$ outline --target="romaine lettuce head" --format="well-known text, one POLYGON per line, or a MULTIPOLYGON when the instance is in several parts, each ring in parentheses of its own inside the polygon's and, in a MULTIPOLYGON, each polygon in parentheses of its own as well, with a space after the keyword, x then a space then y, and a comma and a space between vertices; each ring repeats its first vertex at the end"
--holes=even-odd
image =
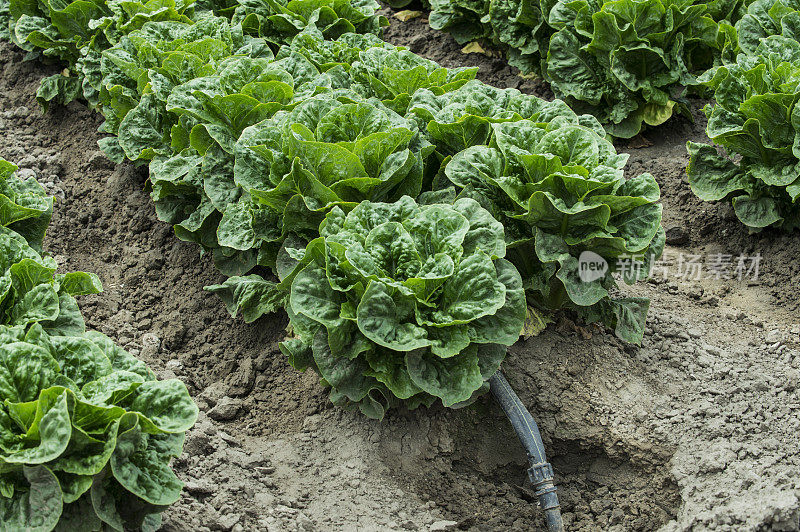
POLYGON ((334 90, 299 102, 294 108, 277 113, 272 117, 245 129, 235 146, 232 172, 219 173, 219 183, 226 179, 229 187, 236 187, 244 193, 236 202, 229 197, 222 197, 217 208, 222 215, 216 228, 216 242, 220 246, 246 253, 259 253, 255 260, 259 265, 274 267, 277 252, 287 235, 300 235, 308 241, 318 236, 318 226, 328 211, 337 206, 348 212, 361 201, 391 201, 406 195, 416 196, 422 191, 424 162, 433 147, 421 136, 414 123, 404 119, 374 99, 369 101, 350 91, 334 90))
POLYGON ((489 12, 491 2, 487 0, 461 0, 457 1, 447 0, 430 0, 430 9, 429 22, 433 29, 446 31, 452 34, 455 40, 461 45, 471 41, 487 38, 491 36, 491 26, 482 23, 489 12))
POLYGON ((477 68, 464 67, 454 68, 445 68, 432 61, 423 58, 407 50, 390 46, 373 46, 360 51, 350 71, 356 89, 366 96, 374 96, 380 99, 388 106, 403 116, 407 113, 409 103, 418 90, 425 89, 439 96, 454 91, 475 78, 477 68))
MULTIPOLYGON (((708 118, 707 135, 726 150, 727 156, 719 153, 715 147, 689 142, 690 164, 687 171, 691 189, 699 198, 708 201, 731 199, 737 217, 754 232, 767 227, 777 227, 790 232, 800 226, 800 211, 796 203, 800 195, 800 107, 797 103, 800 98, 800 42, 782 35, 772 35, 763 39, 752 53, 739 53, 736 63, 728 63, 708 73, 703 82, 714 91, 716 103, 705 108, 708 118), (737 157, 736 163, 729 157, 737 157)), ((800 11, 790 11, 781 20, 792 20, 800 11)), ((785 8, 778 2, 769 10, 781 12, 785 8)), ((742 48, 749 48, 752 43, 740 36, 742 48)), ((749 22, 741 28, 751 26, 749 22)), ((789 21, 783 27, 791 26, 789 21)))
POLYGON ((654 126, 665 122, 677 109, 686 109, 680 96, 683 87, 696 84, 695 75, 713 66, 730 35, 709 15, 707 6, 701 3, 642 0, 617 0, 598 3, 582 0, 578 2, 559 1, 549 10, 548 23, 558 31, 550 39, 544 76, 550 82, 557 97, 565 99, 580 112, 588 112, 598 117, 609 133, 617 137, 629 138, 640 132, 644 124, 654 126))
POLYGON ((53 199, 47 195, 42 186, 32 178, 24 180, 16 175, 17 166, 5 160, 0 157, 0 227, 7 230, 0 230, 0 234, 8 236, 12 233, 17 233, 30 247, 41 252, 42 242, 52 215, 53 199))
POLYGON ((196 421, 197 409, 184 384, 177 379, 158 381, 147 367, 100 333, 90 332, 65 336, 48 334, 41 323, 28 326, 0 325, 0 429, 0 520, 9 529, 52 530, 56 525, 75 526, 82 530, 100 530, 103 524, 118 529, 156 529, 164 507, 178 501, 182 485, 170 467, 170 460, 182 452, 184 433, 196 421))
POLYGON ((755 56, 760 54, 759 48, 763 40, 774 35, 780 35, 796 41, 800 40, 800 4, 795 0, 755 0, 747 5, 747 12, 735 25, 740 50, 747 55, 755 56))
POLYGON ((389 23, 384 16, 375 14, 381 6, 374 0, 279 0, 242 0, 233 4, 232 24, 241 26, 244 32, 259 37, 263 37, 277 45, 285 45, 310 25, 315 26, 327 40, 334 40, 347 33, 376 34, 389 23))
POLYGON ((507 348, 518 339, 527 312, 520 274, 504 257, 506 248, 502 225, 473 199, 464 198, 452 203, 419 204, 406 195, 393 203, 362 202, 347 214, 338 207, 331 211, 320 226, 320 237, 310 242, 307 247, 286 250, 295 262, 281 272, 285 282, 292 282, 287 310, 295 337, 281 344, 292 365, 298 369, 314 368, 331 388, 331 399, 338 403, 356 405, 368 416, 381 418, 386 408, 402 400, 409 406, 429 405, 438 399, 447 407, 466 404, 488 389, 487 379, 498 370, 507 348))
POLYGON ((661 255, 665 239, 661 223, 660 191, 655 179, 647 173, 632 179, 624 179, 624 166, 628 156, 616 154, 612 144, 592 129, 564 118, 545 123, 523 120, 492 123, 490 145, 475 145, 460 151, 445 166, 444 175, 458 189, 458 197, 473 197, 504 225, 509 258, 521 272, 530 304, 545 310, 569 308, 592 320, 600 320, 614 328, 621 338, 633 342, 641 341, 648 304, 644 299, 613 299, 609 293, 617 286, 612 274, 619 273, 628 284, 647 276, 650 262, 661 255), (608 266, 601 276, 590 279, 580 271, 588 256, 603 262, 608 266))
POLYGON ((562 100, 546 101, 531 95, 523 94, 517 89, 498 89, 474 79, 454 89, 440 94, 426 88, 416 90, 408 105, 408 116, 416 122, 442 157, 452 155, 471 146, 488 145, 492 135, 492 124, 528 119, 538 123, 572 123, 585 125, 605 137, 605 131, 596 119, 589 115, 577 115, 562 100))

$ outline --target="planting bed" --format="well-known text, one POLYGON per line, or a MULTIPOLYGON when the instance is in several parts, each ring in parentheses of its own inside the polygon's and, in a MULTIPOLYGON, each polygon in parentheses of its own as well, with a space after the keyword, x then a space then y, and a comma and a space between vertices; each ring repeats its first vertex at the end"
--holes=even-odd
MULTIPOLYGON (((68 270, 96 271, 106 286, 103 295, 80 298, 88 323, 146 361, 162 377, 182 378, 201 408, 200 420, 187 436, 185 454, 174 463, 177 474, 187 483, 181 500, 164 514, 164 530, 439 530, 451 527, 470 530, 539 530, 543 524, 525 477, 526 459, 500 409, 486 396, 467 409, 394 410, 380 423, 331 406, 314 373, 295 373, 277 348, 288 320, 283 312, 249 325, 230 318, 218 297, 201 289, 222 280, 207 257, 198 258, 198 248, 176 240, 169 225, 158 222, 145 185, 147 168, 112 164, 97 148, 99 117, 77 102, 41 115, 34 98, 40 79, 58 68, 23 60, 24 54, 7 43, 0 44, 0 156, 19 163, 21 176, 34 176, 58 199, 45 248, 68 270)), ((658 277, 638 289, 653 300, 642 347, 626 345, 600 328, 579 326, 563 315, 535 340, 522 340, 512 347, 502 369, 541 425, 569 530, 797 530, 800 526, 800 399, 800 321, 796 318, 800 296, 800 245, 796 238, 769 231, 749 236, 727 203, 704 204, 692 195, 685 180, 686 140, 706 141, 701 100, 692 101, 696 123, 678 119, 617 149, 630 153, 629 173, 652 172, 661 187, 668 240, 669 279, 658 277), (725 281, 679 276, 679 256, 720 254, 761 256, 759 279, 725 281)), ((542 83, 518 77, 504 61, 477 54, 464 55, 450 36, 432 31, 421 18, 402 23, 386 11, 392 23, 384 38, 447 66, 479 65, 479 79, 502 88, 509 86, 547 98, 553 97, 542 83)))

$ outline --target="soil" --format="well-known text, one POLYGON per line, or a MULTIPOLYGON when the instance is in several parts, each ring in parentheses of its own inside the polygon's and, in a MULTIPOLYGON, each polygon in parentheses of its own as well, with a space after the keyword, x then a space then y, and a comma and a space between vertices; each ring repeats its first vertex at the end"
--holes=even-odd
MULTIPOLYGON (((39 80, 59 67, 25 60, 21 51, 0 43, 0 156, 20 164, 21 174, 35 176, 59 199, 45 246, 66 270, 94 271, 104 280, 104 293, 80 298, 89 326, 102 331, 151 365, 162 376, 184 379, 201 409, 200 421, 187 436, 185 452, 173 465, 186 484, 182 499, 164 514, 164 531, 446 530, 541 530, 544 523, 526 479, 526 456, 499 408, 487 397, 462 411, 439 408, 392 412, 382 423, 331 406, 315 375, 294 372, 277 348, 288 319, 281 313, 248 325, 229 317, 220 301, 202 287, 221 281, 209 259, 175 238, 169 226, 157 221, 146 187, 146 168, 111 164, 97 148, 99 117, 79 102, 41 114, 34 99, 39 80)), ((691 193, 685 179, 686 139, 705 141, 701 99, 692 101, 695 122, 677 118, 644 136, 653 146, 637 149, 618 146, 630 154, 629 173, 651 172, 662 187, 665 226, 669 235, 667 275, 622 290, 652 299, 646 335, 641 347, 623 344, 607 331, 575 323, 563 315, 542 334, 513 345, 502 370, 539 423, 553 467, 568 531, 713 530, 717 531, 800 530, 800 350, 800 322, 796 317, 800 293, 800 240, 770 230, 752 236, 735 219, 729 205, 701 203, 691 193), (679 275, 683 256, 703 259, 719 254, 761 256, 759 275, 740 280, 679 275)), ((430 30, 423 17, 402 23, 387 10, 391 23, 384 38, 448 66, 475 65, 483 81, 552 98, 544 82, 520 77, 499 57, 463 53, 450 36, 430 30)))

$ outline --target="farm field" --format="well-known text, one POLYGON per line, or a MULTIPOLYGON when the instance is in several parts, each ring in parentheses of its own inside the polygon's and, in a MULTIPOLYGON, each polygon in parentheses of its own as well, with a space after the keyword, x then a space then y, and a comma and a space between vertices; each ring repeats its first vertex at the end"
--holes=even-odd
MULTIPOLYGON (((289 322, 283 311, 248 325, 231 318, 218 298, 202 288, 223 280, 208 257, 198 258, 198 247, 177 240, 170 226, 158 221, 146 187, 147 168, 110 162, 97 148, 99 116, 78 102, 41 114, 34 96, 42 78, 57 72, 59 67, 25 60, 23 52, 4 42, 0 47, 0 157, 19 163, 21 176, 34 176, 57 200, 45 247, 66 270, 96 271, 105 285, 102 295, 79 298, 88 323, 149 364, 161 378, 179 377, 200 406, 200 420, 187 435, 184 454, 173 463, 186 486, 180 500, 165 512, 163 530, 541 530, 543 523, 525 475, 526 457, 501 410, 486 395, 466 409, 393 410, 381 423, 331 405, 314 372, 296 373, 277 347, 289 322)), ((503 365, 504 373, 541 426, 568 530, 800 530, 800 397, 800 320, 796 318, 800 301, 800 245, 795 237, 770 230, 750 236, 727 202, 703 203, 692 194, 686 181, 686 141, 707 142, 702 100, 692 99, 693 123, 678 117, 640 139, 619 141, 617 150, 630 154, 627 173, 651 172, 661 188, 667 243, 662 274, 637 286, 637 293, 652 299, 642 346, 627 345, 602 328, 580 326, 562 314, 538 337, 515 343, 503 365), (709 278, 708 266, 718 254, 758 259, 758 270, 745 270, 742 281, 709 278)), ((502 59, 463 53, 454 40, 418 19, 401 22, 385 9, 391 23, 383 38, 448 67, 479 66, 478 78, 494 86, 515 88, 550 100, 545 84, 519 77, 502 59)))

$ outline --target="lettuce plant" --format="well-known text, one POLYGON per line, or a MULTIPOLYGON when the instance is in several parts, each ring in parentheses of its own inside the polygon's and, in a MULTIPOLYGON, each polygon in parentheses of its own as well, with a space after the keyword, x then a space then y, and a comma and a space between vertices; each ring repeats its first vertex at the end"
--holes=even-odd
MULTIPOLYGON (((769 226, 792 230, 800 226, 800 211, 796 204, 800 191, 800 91, 800 42, 784 35, 772 35, 766 38, 750 53, 739 53, 736 62, 726 64, 708 73, 705 84, 714 90, 716 104, 705 108, 708 119, 707 133, 714 143, 723 147, 727 154, 720 154, 714 146, 688 142, 691 159, 688 172, 690 188, 701 199, 707 201, 730 199, 737 217, 754 232, 769 226)), ((751 6, 751 14, 772 13, 766 16, 775 23, 771 26, 761 25, 762 30, 768 27, 790 33, 793 21, 799 21, 798 11, 791 11, 778 1, 768 10, 764 3, 751 6), (782 21, 779 25, 772 17, 782 21)), ((754 21, 742 19, 740 45, 743 50, 751 50, 754 21)))
POLYGON ((498 45, 506 49, 509 64, 518 68, 525 73, 543 71, 542 63, 547 54, 549 39, 554 31, 547 23, 546 11, 549 4, 535 0, 492 0, 490 5, 488 14, 481 20, 485 23, 490 22, 492 29, 492 40, 498 45))
POLYGON ((595 118, 576 115, 561 102, 548 103, 508 90, 488 89, 484 99, 479 90, 460 98, 458 92, 468 93, 469 85, 440 99, 423 94, 412 103, 411 110, 428 123, 428 130, 437 147, 448 147, 443 164, 443 179, 436 186, 456 185, 460 197, 467 196, 476 199, 504 225, 509 257, 522 274, 530 304, 544 310, 571 308, 592 321, 599 320, 614 328, 621 338, 634 342, 641 341, 648 304, 646 298, 613 299, 610 294, 616 284, 612 275, 619 272, 630 284, 648 274, 650 261, 661 254, 664 242, 658 184, 647 174, 628 180, 623 177, 627 155, 617 154, 595 118), (579 259, 584 252, 593 252, 610 266, 603 277, 587 282, 579 279, 579 259))
POLYGON ((25 326, 0 325, 0 357, 3 361, 0 414, 0 516, 3 524, 13 530, 52 530, 57 526, 63 529, 98 530, 158 529, 163 509, 178 500, 183 485, 170 468, 170 460, 181 453, 185 431, 193 425, 198 411, 183 384, 177 380, 157 381, 144 364, 116 346, 105 336, 92 332, 62 336, 41 321, 25 326))
POLYGON ((353 63, 350 72, 354 85, 354 90, 359 90, 362 94, 379 98, 389 107, 402 115, 407 115, 410 102, 417 91, 423 89, 439 96, 455 91, 473 79, 477 72, 477 68, 464 67, 452 68, 445 68, 408 51, 392 47, 371 46, 361 52, 353 63))
POLYGON ((0 345, 0 522, 4 530, 156 530, 160 525, 160 512, 178 499, 182 485, 169 466, 170 459, 181 454, 185 431, 193 425, 198 412, 184 384, 176 379, 159 381, 147 367, 102 334, 84 330, 86 326, 73 296, 100 292, 101 286, 97 276, 80 272, 55 275, 56 261, 40 254, 41 240, 52 210, 52 200, 34 180, 23 181, 13 175, 15 167, 0 158, 0 345))
POLYGON ((410 407, 439 400, 447 407, 466 403, 488 389, 486 381, 498 369, 508 347, 518 339, 526 315, 525 300, 519 273, 504 257, 506 249, 502 225, 475 201, 465 197, 451 204, 419 204, 406 195, 393 203, 362 202, 346 215, 338 206, 331 211, 320 226, 320 237, 310 242, 305 249, 289 249, 297 264, 283 269, 284 282, 292 282, 287 310, 295 337, 280 345, 296 369, 314 368, 331 388, 331 398, 335 403, 357 405, 367 416, 382 418, 385 408, 402 399, 410 407))
POLYGON ((748 5, 746 14, 737 22, 735 27, 739 49, 746 54, 756 56, 760 55, 759 46, 764 39, 774 35, 779 35, 795 41, 800 41, 800 4, 795 0, 756 0, 748 5))
POLYGON ((598 117, 610 134, 619 137, 632 137, 640 131, 644 124, 655 126, 664 122, 678 109, 685 109, 681 94, 683 87, 696 84, 696 75, 711 67, 725 45, 727 33, 720 31, 718 25, 707 13, 706 5, 689 1, 678 2, 655 0, 615 0, 598 5, 588 1, 572 2, 558 2, 549 10, 548 23, 557 31, 550 39, 543 76, 550 82, 557 97, 563 98, 581 112, 589 112, 598 117))
POLYGON ((430 0, 430 8, 429 23, 433 29, 442 30, 452 34, 456 41, 462 45, 470 41, 491 37, 491 27, 481 22, 488 15, 490 0, 460 0, 456 1, 446 0, 430 0))
POLYGON ((314 27, 309 27, 295 38, 290 44, 281 48, 275 56, 279 61, 300 54, 321 72, 337 72, 340 66, 347 74, 347 86, 365 98, 378 98, 388 107, 400 115, 405 117, 412 96, 420 89, 426 89, 438 95, 454 91, 475 78, 478 68, 468 67, 446 68, 404 49, 387 43, 374 34, 347 34, 334 41, 327 41, 314 27))
MULTIPOLYGON (((423 162, 433 148, 419 133, 415 126, 378 102, 363 101, 358 95, 345 90, 323 93, 300 103, 290 111, 278 112, 273 118, 262 121, 245 131, 237 143, 237 154, 233 179, 249 193, 249 200, 227 206, 217 235, 226 242, 242 237, 249 232, 236 224, 242 209, 267 210, 281 235, 292 233, 314 238, 325 214, 336 205, 351 210, 361 200, 394 201, 404 195, 418 196, 423 186, 423 162)), ((259 216, 247 214, 255 223, 259 216)))
MULTIPOLYGON (((0 229, 0 233, 4 240, 24 238, 26 246, 41 252, 43 239, 52 215, 53 199, 45 194, 44 189, 33 179, 23 180, 14 175, 17 167, 13 164, 0 158, 0 229)), ((0 287, 4 286, 0 280, 0 287)), ((0 295, 4 289, 0 288, 0 295)))
POLYGON ((550 102, 522 93, 515 89, 499 89, 473 80, 456 89, 440 94, 425 88, 417 90, 408 105, 408 115, 414 119, 442 157, 451 156, 468 147, 478 145, 488 145, 492 134, 492 123, 529 119, 542 123, 557 122, 586 123, 602 137, 606 134, 595 118, 588 115, 577 116, 561 99, 550 102))

